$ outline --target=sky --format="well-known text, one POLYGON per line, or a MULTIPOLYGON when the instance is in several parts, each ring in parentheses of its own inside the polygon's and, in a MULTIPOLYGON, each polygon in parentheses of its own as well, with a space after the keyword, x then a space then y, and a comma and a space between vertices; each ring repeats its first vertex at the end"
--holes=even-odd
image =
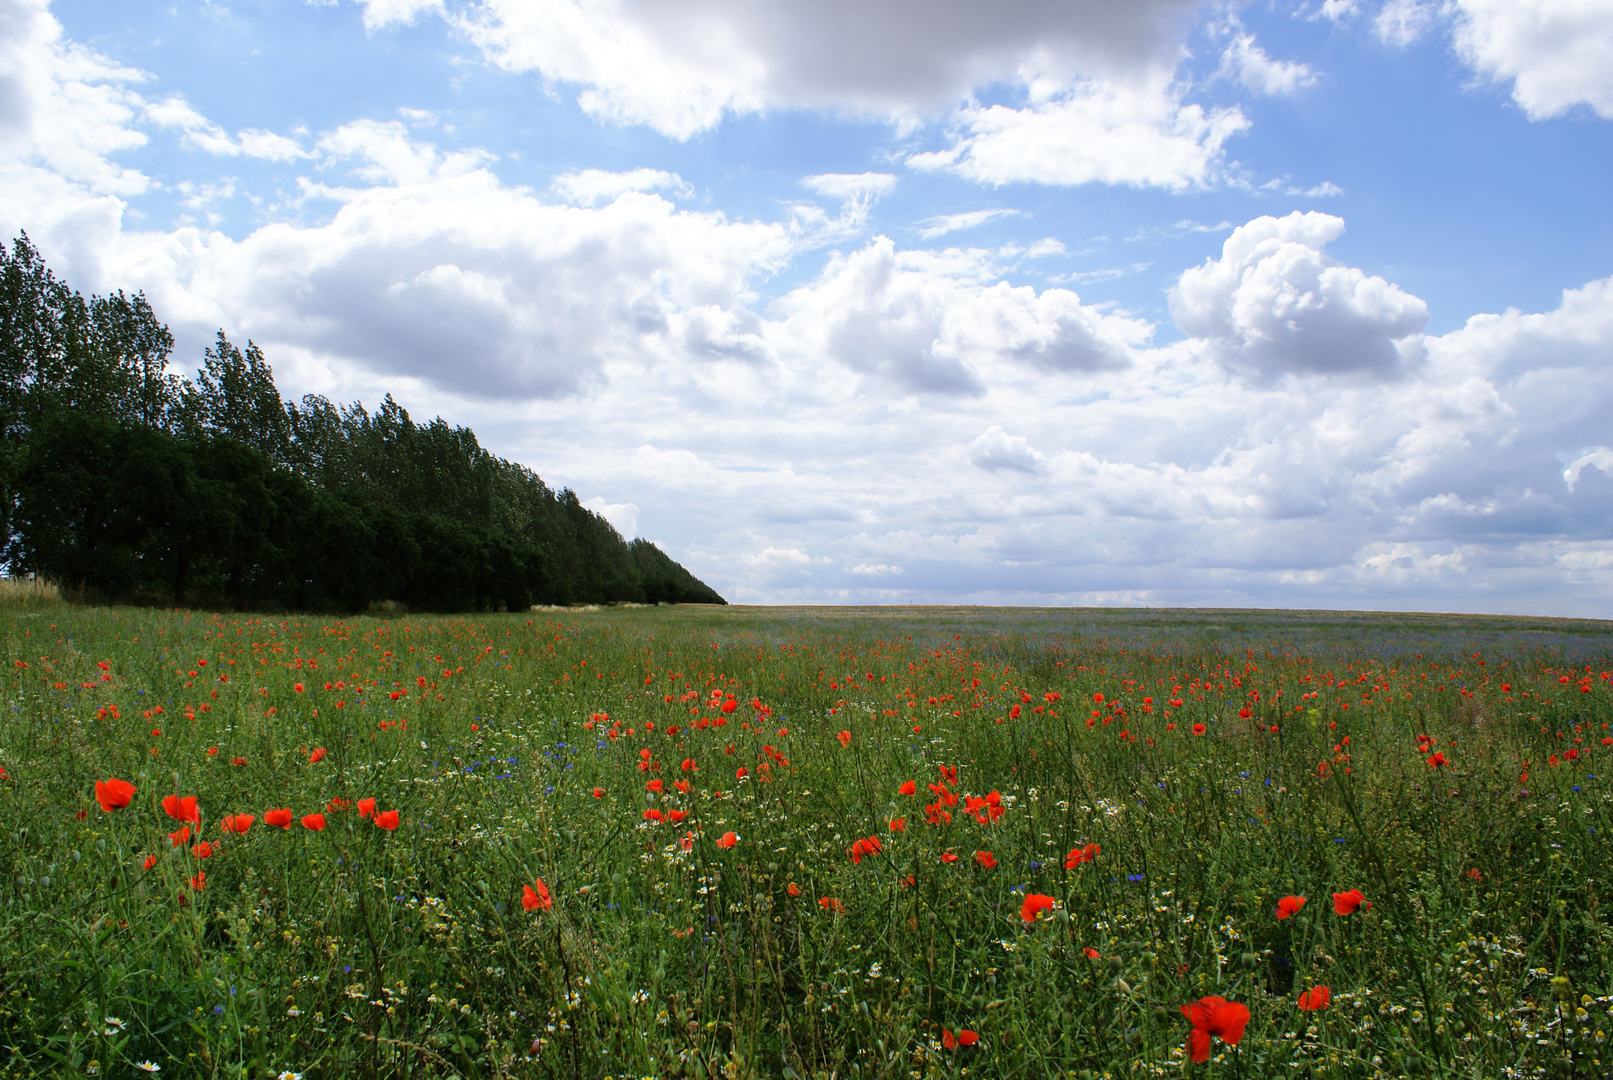
POLYGON ((55 271, 84 293, 142 289, 176 336, 175 370, 192 375, 217 330, 264 349, 283 394, 377 405, 388 392, 420 422, 440 415, 665 551, 735 603, 941 603, 1326 608, 1613 615, 1613 0, 1342 0, 1216 4, 1179 0, 352 0, 0 0, 0 237, 26 232, 55 271))

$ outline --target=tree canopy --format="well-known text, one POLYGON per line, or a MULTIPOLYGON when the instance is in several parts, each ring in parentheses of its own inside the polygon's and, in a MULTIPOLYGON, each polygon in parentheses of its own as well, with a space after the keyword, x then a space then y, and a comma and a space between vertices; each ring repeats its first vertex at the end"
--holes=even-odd
POLYGON ((169 372, 174 340, 142 294, 83 297, 53 275, 24 233, 9 249, 0 242, 0 534, 7 573, 34 573, 97 598, 356 611, 385 600, 433 611, 522 609, 534 603, 669 602, 723 603, 721 597, 647 540, 626 541, 608 521, 583 506, 570 489, 553 490, 532 470, 489 453, 471 430, 436 419, 420 425, 389 395, 372 413, 360 402, 340 407, 318 394, 284 402, 266 357, 252 341, 239 348, 220 329, 193 381, 169 372))

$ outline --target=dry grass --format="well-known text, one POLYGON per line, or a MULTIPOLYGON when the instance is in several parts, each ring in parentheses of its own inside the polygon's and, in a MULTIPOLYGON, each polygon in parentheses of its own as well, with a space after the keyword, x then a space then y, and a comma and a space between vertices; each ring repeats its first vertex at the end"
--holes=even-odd
POLYGON ((60 603, 62 599, 60 592, 55 584, 43 579, 0 578, 0 607, 19 607, 60 603))

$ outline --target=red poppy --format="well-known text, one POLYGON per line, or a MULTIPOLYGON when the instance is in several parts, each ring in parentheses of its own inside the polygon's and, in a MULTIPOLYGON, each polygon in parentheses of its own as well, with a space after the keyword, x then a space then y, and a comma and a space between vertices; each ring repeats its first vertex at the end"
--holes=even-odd
POLYGON ((94 786, 96 799, 103 811, 108 812, 127 807, 132 801, 137 789, 129 782, 114 777, 104 781, 97 781, 94 786))
POLYGON ((1278 901, 1275 917, 1279 920, 1283 920, 1297 914, 1307 902, 1305 897, 1289 895, 1282 898, 1278 901))
MULTIPOLYGON (((1437 768, 1448 764, 1448 760, 1442 751, 1439 751, 1430 756, 1427 760, 1428 765, 1432 768, 1437 768)), ((1577 756, 1574 750, 1567 752, 1572 756, 1577 756)))
POLYGON ((326 821, 324 815, 320 813, 312 813, 302 817, 301 822, 305 828, 315 831, 322 831, 326 825, 326 821))
POLYGON ((1099 951, 1092 947, 1085 947, 1083 950, 1084 954, 1089 958, 1095 960, 1101 959, 1101 955, 1099 951))
POLYGON ((894 832, 901 832, 906 830, 906 820, 904 816, 890 821, 889 826, 890 830, 894 832))
POLYGON ((747 767, 741 767, 736 770, 736 780, 744 780, 749 774, 747 767))
POLYGON ((836 898, 824 897, 819 899, 819 905, 824 909, 831 912, 843 914, 845 909, 841 901, 836 898))
POLYGON ((845 729, 837 733, 836 737, 843 747, 848 747, 851 740, 851 733, 845 729))
POLYGON ((376 812, 372 819, 375 825, 386 831, 395 831, 399 824, 399 812, 394 810, 376 812))
POLYGON ((1345 892, 1333 894, 1334 906, 1336 913, 1342 916, 1350 915, 1358 909, 1363 907, 1370 909, 1371 905, 1357 888, 1345 892))
POLYGON ((1299 994, 1297 1004, 1300 1009, 1306 1011, 1318 1011, 1328 1007, 1331 1000, 1330 988, 1325 985, 1320 985, 1299 994))
POLYGON ((993 853, 989 851, 977 851, 974 857, 977 864, 987 869, 993 869, 998 865, 993 853))
POLYGON ((148 855, 143 863, 143 870, 149 870, 157 863, 157 857, 154 855, 148 855))
POLYGON ((605 793, 603 788, 599 787, 595 787, 592 792, 594 798, 598 799, 603 797, 605 793))
POLYGON ((214 846, 209 842, 204 841, 192 847, 191 852, 192 856, 199 859, 203 859, 211 857, 215 851, 214 846))
POLYGON ((1208 1061, 1213 1036, 1230 1045, 1236 1045, 1241 1039, 1250 1017, 1249 1009, 1240 1003, 1230 1002, 1219 996, 1211 995, 1191 1004, 1181 1006, 1180 1010, 1193 1026, 1189 1044, 1192 1062, 1198 1063, 1208 1061))
POLYGON ((647 782, 646 786, 646 790, 651 792, 660 793, 664 792, 663 781, 658 777, 647 782))
POLYGON ((266 810, 263 816, 265 825, 289 829, 294 816, 289 808, 266 810))
POLYGON ((326 749, 322 747, 311 750, 309 757, 309 764, 317 763, 323 759, 326 755, 326 749))
POLYGON ((1207 733, 1207 726, 1201 722, 1193 725, 1191 729, 1193 734, 1196 736, 1201 736, 1207 733))
POLYGON ((175 832, 167 834, 170 839, 172 847, 177 847, 187 842, 190 837, 190 829, 187 824, 175 832))
POLYGON ((1064 865, 1066 869, 1073 869, 1087 862, 1093 862, 1101 852, 1101 847, 1096 843, 1089 843, 1083 847, 1073 848, 1067 855, 1064 865))
POLYGON ((796 882, 790 882, 787 886, 786 892, 792 897, 796 897, 799 896, 802 890, 796 882))
POLYGON ((908 780, 901 785, 898 790, 899 795, 911 796, 916 793, 916 783, 912 780, 908 780))
POLYGON ((943 1028, 943 1048, 952 1049, 956 1047, 970 1047, 979 1042, 979 1035, 974 1031, 967 1029, 962 1029, 955 1034, 948 1029, 943 1028))
POLYGON ((689 772, 698 771, 698 767, 693 759, 685 759, 681 765, 682 771, 689 772))
POLYGON ((373 798, 366 798, 358 801, 357 808, 361 818, 369 818, 375 811, 376 800, 373 798))
POLYGON ((941 856, 941 861, 944 863, 953 863, 958 861, 959 856, 951 852, 944 852, 941 856))
POLYGON ((200 891, 205 888, 206 878, 205 872, 199 871, 187 880, 190 888, 196 891, 200 891))
POLYGON ((545 883, 540 879, 535 880, 533 885, 524 887, 522 899, 522 906, 526 911, 539 910, 549 910, 552 906, 552 899, 545 883))
POLYGON ((255 820, 254 815, 239 814, 241 815, 227 815, 222 819, 221 824, 224 830, 241 834, 246 833, 255 820))
POLYGON ((303 683, 299 682, 294 684, 294 688, 295 692, 300 693, 305 692, 305 687, 303 683))
POLYGON ((1050 896, 1032 893, 1026 895, 1021 908, 1022 919, 1027 923, 1034 922, 1039 912, 1053 910, 1055 900, 1050 896))
POLYGON ((165 812, 176 821, 187 822, 199 822, 199 813, 197 809, 197 797, 182 798, 176 795, 170 795, 163 800, 162 805, 165 812))
POLYGON ((739 838, 734 831, 729 831, 724 833, 717 842, 719 846, 726 849, 730 849, 737 845, 739 838))

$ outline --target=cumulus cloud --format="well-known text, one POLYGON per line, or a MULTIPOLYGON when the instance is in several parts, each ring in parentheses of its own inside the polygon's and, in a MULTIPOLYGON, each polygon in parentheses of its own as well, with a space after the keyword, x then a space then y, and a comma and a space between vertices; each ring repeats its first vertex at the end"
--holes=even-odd
POLYGON ((623 538, 631 540, 637 535, 637 528, 640 509, 636 503, 611 503, 597 496, 583 501, 582 505, 602 517, 612 525, 623 538))
POLYGON ((1022 437, 1008 435, 999 425, 992 425, 969 444, 968 453, 970 462, 979 468, 989 471, 1007 469, 1027 473, 1036 473, 1042 468, 1045 458, 1022 437))
POLYGON ((1299 62, 1274 60, 1256 43, 1253 34, 1237 34, 1223 53, 1221 73, 1235 80, 1254 93, 1270 96, 1289 96, 1316 83, 1317 75, 1308 65, 1299 62))
POLYGON ((581 205, 592 206, 604 201, 611 201, 626 192, 668 190, 681 197, 689 197, 694 191, 676 174, 646 167, 624 172, 612 172, 595 169, 589 169, 566 173, 555 178, 550 187, 564 200, 581 205))
MULTIPOLYGON (((718 124, 724 114, 797 106, 831 107, 889 116, 922 115, 949 108, 985 82, 1017 80, 1028 69, 1062 79, 1078 73, 1102 77, 1173 58, 1194 0, 1145 0, 1121 5, 1095 0, 1008 0, 995 4, 923 4, 909 0, 873 5, 845 0, 792 0, 769 4, 708 0, 671 5, 644 0, 488 0, 455 19, 491 61, 511 71, 536 71, 551 83, 583 85, 579 103, 593 115, 621 122, 643 123, 678 139, 718 124)), ((417 0, 388 0, 387 7, 421 8, 417 0)))
POLYGON ((1570 493, 1572 493, 1584 469, 1588 467, 1596 467, 1609 476, 1613 476, 1613 450, 1604 447, 1601 447, 1574 460, 1563 472, 1564 481, 1570 493))
POLYGON ((1098 183, 1179 190, 1211 181, 1227 139, 1249 126, 1238 108, 1207 109, 1197 104, 1185 104, 1167 69, 1158 69, 1131 81, 1085 80, 1065 85, 1039 84, 1025 107, 998 105, 964 108, 956 114, 950 147, 908 156, 907 165, 920 170, 952 172, 976 182, 995 185, 1018 182, 1066 185, 1098 183))
POLYGON ((1262 217, 1239 228, 1224 242, 1222 257, 1185 271, 1171 294, 1171 311, 1182 330, 1209 343, 1227 366, 1272 375, 1300 372, 1331 374, 1361 372, 1393 377, 1420 356, 1421 332, 1428 322, 1427 304, 1379 277, 1343 265, 1323 254, 1324 246, 1343 232, 1344 220, 1327 214, 1295 212, 1283 218, 1262 217))
MULTIPOLYGON (((643 369, 670 354, 686 355, 682 340, 696 321, 708 339, 727 321, 741 317, 749 279, 789 256, 791 241, 783 225, 729 222, 719 214, 686 212, 631 182, 604 206, 549 203, 527 191, 502 185, 479 152, 447 153, 414 138, 401 124, 366 121, 341 127, 319 140, 319 149, 361 182, 349 188, 304 182, 305 197, 334 200, 339 206, 327 222, 311 226, 271 225, 238 240, 180 230, 171 236, 126 238, 124 255, 170 310, 204 324, 228 326, 267 345, 304 349, 469 396, 540 398, 571 394, 598 383, 613 360, 643 369)), ((574 189, 598 195, 609 182, 573 178, 574 189)))
POLYGON ((1457 53, 1480 74, 1501 82, 1512 81, 1514 101, 1535 121, 1561 115, 1576 105, 1585 104, 1606 120, 1613 117, 1613 6, 1591 0, 1539 0, 1525 5, 1506 0, 1457 0, 1458 17, 1454 37, 1457 53))
POLYGON ((0 0, 0 168, 5 169, 9 198, 16 198, 23 189, 47 186, 42 176, 24 182, 21 171, 35 166, 48 170, 57 194, 63 182, 85 194, 129 196, 145 191, 151 182, 141 172, 117 165, 111 158, 117 153, 144 145, 147 136, 132 126, 144 102, 131 87, 146 80, 146 74, 117 64, 94 51, 64 38, 61 24, 48 11, 48 0, 0 0))
POLYGON ((997 265, 986 252, 949 250, 941 253, 899 250, 891 239, 879 237, 860 250, 834 256, 817 280, 788 294, 774 305, 787 317, 771 336, 781 354, 830 360, 854 371, 882 377, 909 392, 972 396, 983 393, 991 370, 1007 362, 1061 372, 1093 371, 1125 365, 1133 349, 1147 341, 1152 329, 1142 321, 1089 308, 1070 290, 1015 287, 996 279, 997 265))

